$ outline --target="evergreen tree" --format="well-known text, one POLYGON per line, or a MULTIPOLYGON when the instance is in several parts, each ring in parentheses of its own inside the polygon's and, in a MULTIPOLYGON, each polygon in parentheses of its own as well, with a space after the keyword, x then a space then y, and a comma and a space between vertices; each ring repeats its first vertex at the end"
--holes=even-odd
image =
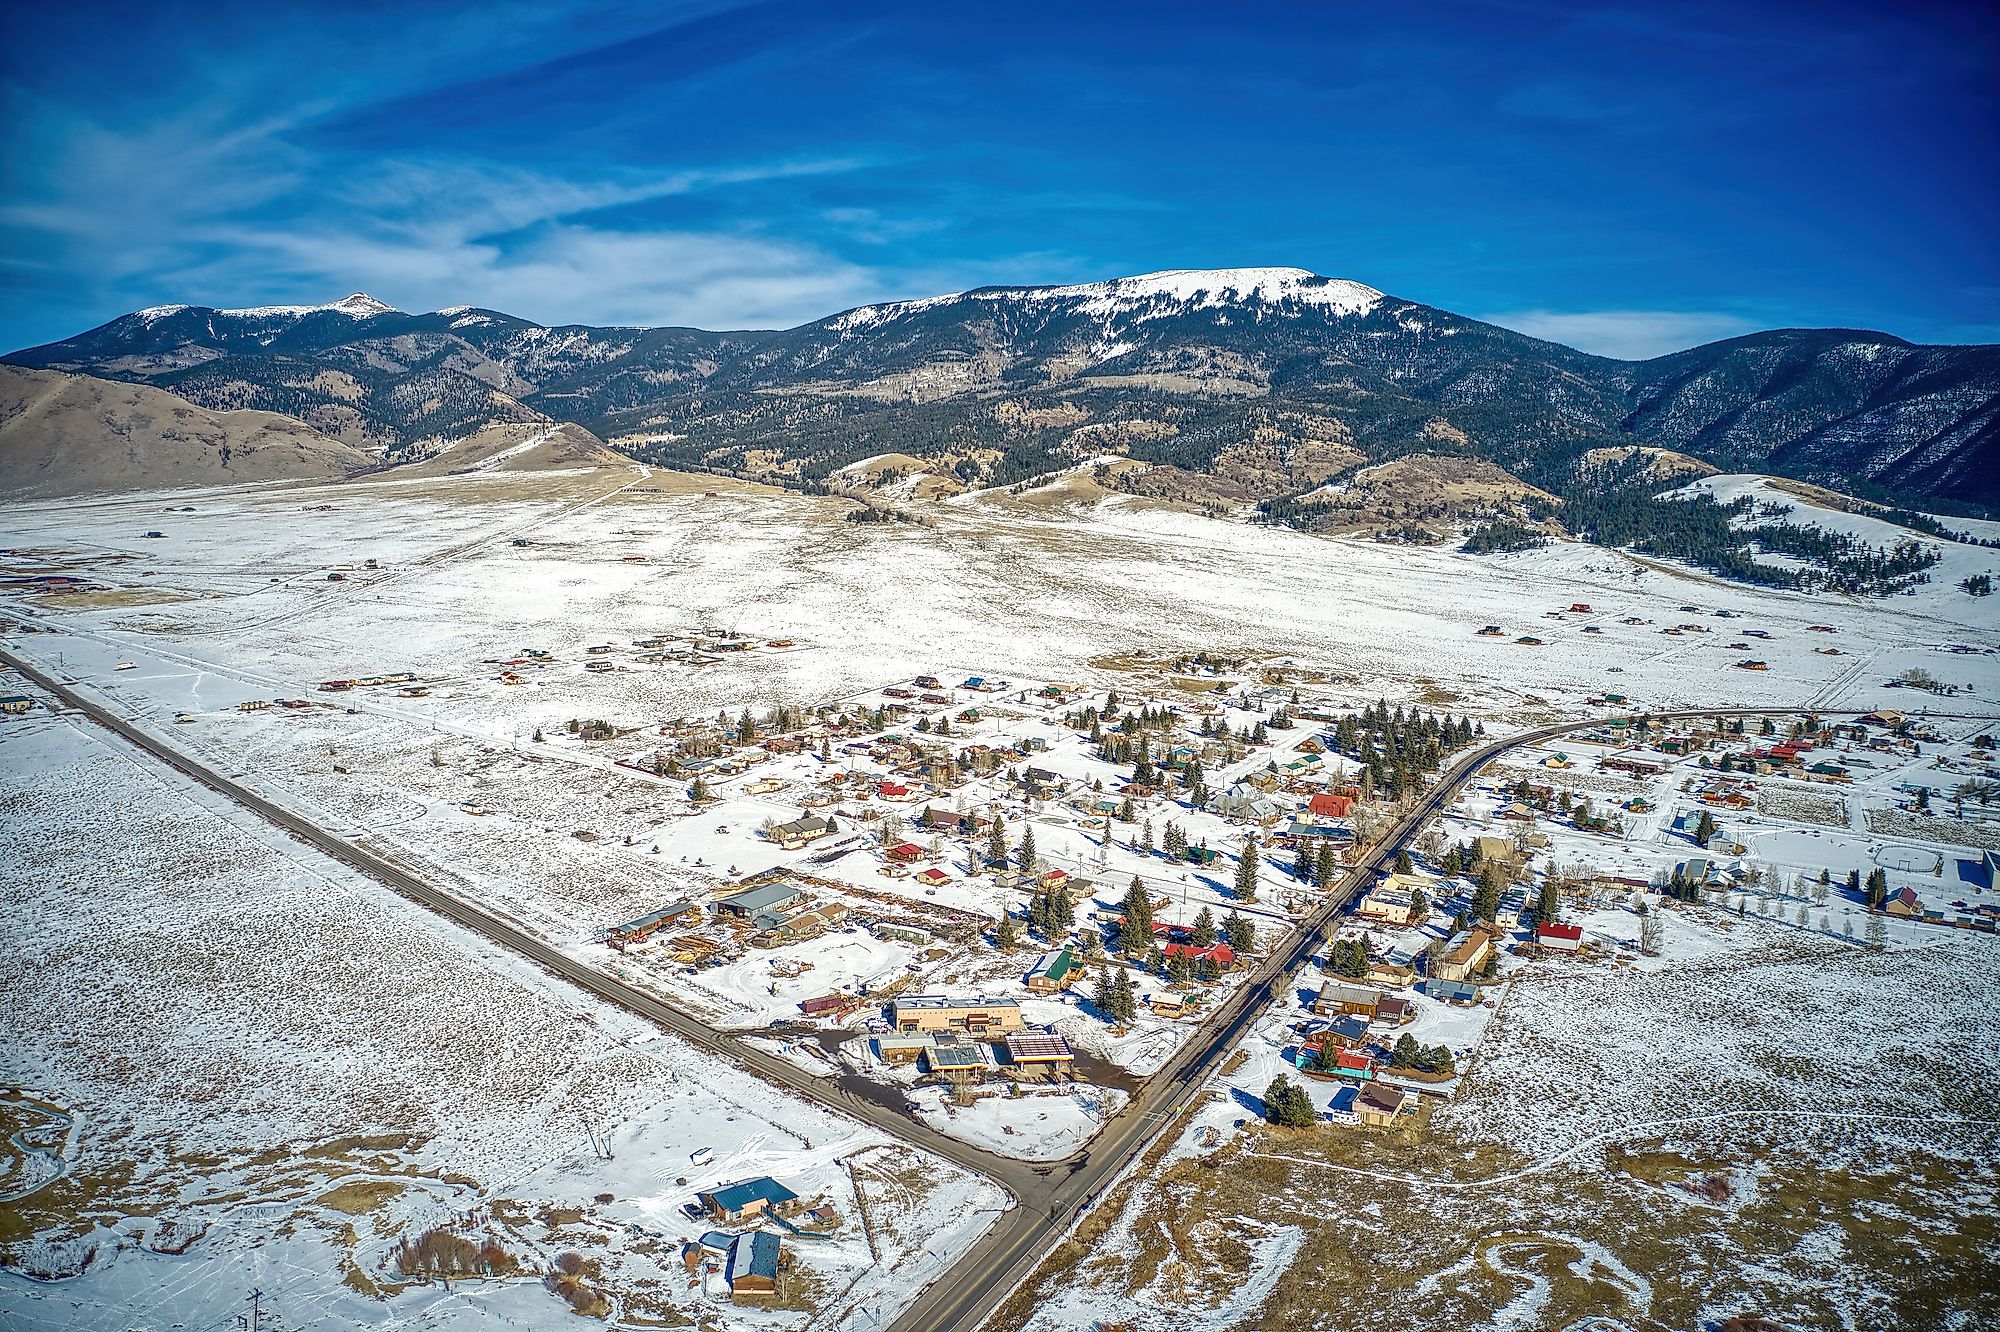
POLYGON ((1700 813, 1693 835, 1695 843, 1705 849, 1716 831, 1716 824, 1710 813, 1705 807, 1700 813))
POLYGON ((1022 930, 1020 922, 1008 912, 999 919, 995 934, 995 946, 1002 951, 1012 952, 1019 947, 1022 940, 1022 930))
POLYGON ((1235 894, 1239 900, 1252 901, 1257 900, 1258 852, 1254 839, 1246 838, 1240 857, 1235 882, 1235 894))
POLYGON ((1866 901, 1871 910, 1880 910, 1888 895, 1886 873, 1882 868, 1876 867, 1869 873, 1866 886, 1866 901))
POLYGON ((1560 908, 1559 895, 1553 879, 1544 879, 1538 893, 1534 909, 1534 915, 1538 924, 1553 924, 1558 920, 1560 908))
POLYGON ((1331 889, 1339 877, 1339 855, 1332 842, 1324 842, 1319 849, 1314 882, 1323 889, 1331 889))
POLYGON ((1208 949, 1217 942, 1217 927, 1211 908, 1204 906, 1193 924, 1191 932, 1191 941, 1197 949, 1208 949))
POLYGON ((1253 921, 1232 910, 1224 919, 1221 925, 1221 932, 1234 952, 1240 955, 1248 955, 1254 946, 1255 930, 1253 921))
POLYGON ((1488 862, 1481 865, 1472 904, 1473 913, 1479 920, 1491 922, 1496 918, 1505 885, 1505 874, 1497 864, 1488 862))
POLYGON ((1431 904, 1427 894, 1421 889, 1414 889, 1411 894, 1411 909, 1415 922, 1420 925, 1428 919, 1431 904))
POLYGON ((1193 961, 1184 950, 1174 952, 1167 960, 1166 973, 1172 980, 1184 983, 1194 980, 1195 971, 1193 961))
POLYGON ((1265 1118, 1272 1124, 1284 1127, 1309 1127, 1316 1123, 1317 1116, 1309 1096, 1304 1090, 1281 1074, 1273 1078, 1264 1095, 1265 1118))
POLYGON ((1120 948, 1128 955, 1135 955, 1143 948, 1150 947, 1153 936, 1153 924, 1151 904, 1140 881, 1135 877, 1125 896, 1122 906, 1123 922, 1120 928, 1120 948))
POLYGON ((1023 873, 1031 873, 1035 870, 1038 858, 1032 827, 1024 825, 1022 837, 1016 855, 1016 865, 1023 873))
POLYGON ((1413 864, 1407 849, 1402 849, 1397 852, 1394 863, 1395 872, 1407 875, 1413 873, 1413 864))
POLYGON ((695 803, 705 802, 711 797, 708 785, 704 777, 697 776, 689 789, 688 794, 691 801, 695 803))

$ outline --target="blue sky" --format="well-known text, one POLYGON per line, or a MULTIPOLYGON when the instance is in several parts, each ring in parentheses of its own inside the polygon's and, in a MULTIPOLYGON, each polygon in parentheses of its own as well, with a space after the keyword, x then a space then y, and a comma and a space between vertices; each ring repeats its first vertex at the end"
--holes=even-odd
POLYGON ((1984 6, 1534 3, 1063 4, 379 4, 13 5, 1 10, 0 345, 54 340, 143 305, 317 303, 360 289, 411 311, 474 303, 542 321, 781 327, 862 303, 998 283, 1068 282, 1174 267, 1297 265, 1609 354, 1644 355, 1770 325, 1870 326, 1924 341, 2000 341, 1997 25, 1984 6))

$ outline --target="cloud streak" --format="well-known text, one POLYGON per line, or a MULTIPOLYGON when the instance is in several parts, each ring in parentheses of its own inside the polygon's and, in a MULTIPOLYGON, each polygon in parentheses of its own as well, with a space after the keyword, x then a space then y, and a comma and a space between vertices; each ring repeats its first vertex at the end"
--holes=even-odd
POLYGON ((1763 327, 1753 320, 1722 312, 1619 310, 1576 311, 1522 310, 1483 314, 1475 317, 1502 327, 1601 356, 1627 360, 1647 359, 1712 341, 1742 335, 1763 327))

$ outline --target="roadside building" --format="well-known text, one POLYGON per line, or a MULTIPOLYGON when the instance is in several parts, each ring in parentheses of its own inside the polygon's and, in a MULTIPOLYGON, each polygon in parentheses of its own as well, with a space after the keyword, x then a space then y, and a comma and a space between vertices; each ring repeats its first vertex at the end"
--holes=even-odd
POLYGON ((1328 981, 1321 988, 1312 1006, 1315 1013, 1324 1016, 1355 1015, 1373 1022, 1383 995, 1371 988, 1342 981, 1328 981))
POLYGON ((1005 1042, 1010 1062, 1017 1065, 1033 1065, 1054 1066, 1074 1062, 1075 1055, 1064 1037, 1055 1033, 1025 1032, 1008 1034, 1005 1042))
POLYGON ((953 1076, 966 1076, 987 1071, 991 1066, 985 1047, 981 1044, 938 1040, 920 1053, 921 1065, 925 1072, 953 1076))
POLYGON ((891 1005, 891 1022, 897 1031, 907 1033, 930 1033, 957 1031, 979 1034, 1018 1031, 1024 1026, 1019 1003, 1000 1000, 962 1000, 939 996, 911 996, 895 999, 891 1005))

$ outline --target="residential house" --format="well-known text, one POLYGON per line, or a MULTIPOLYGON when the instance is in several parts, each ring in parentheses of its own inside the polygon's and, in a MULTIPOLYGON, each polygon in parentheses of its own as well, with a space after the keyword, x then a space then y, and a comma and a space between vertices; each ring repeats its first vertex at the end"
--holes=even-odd
POLYGON ((1432 975, 1423 982, 1423 990, 1430 997, 1449 1004, 1460 1005, 1473 1005, 1479 1003, 1479 992, 1476 986, 1462 980, 1452 980, 1432 975))
POLYGON ((1162 948, 1163 955, 1170 960, 1183 957, 1198 965, 1206 961, 1221 970, 1228 970, 1234 965, 1237 956, 1231 946, 1223 941, 1207 947, 1200 947, 1192 943, 1168 943, 1162 948))
POLYGON ((1083 970, 1072 949, 1064 947, 1045 954, 1026 975, 1025 982, 1027 988, 1038 993, 1059 993, 1067 990, 1080 978, 1083 970))
POLYGON ((777 1235, 760 1229, 738 1235, 730 1245, 726 1273, 733 1297, 759 1298, 775 1296, 782 1251, 781 1240, 777 1235))
POLYGON ((833 818, 816 815, 807 815, 797 820, 775 825, 766 831, 766 836, 786 850, 797 849, 839 830, 833 818))
POLYGON ((925 858, 927 851, 923 846, 914 843, 904 842, 891 847, 884 853, 886 858, 894 863, 909 864, 925 858))
POLYGON ((1376 1082, 1360 1089, 1354 1103, 1354 1111, 1363 1126, 1381 1128, 1391 1126, 1410 1100, 1410 1094, 1402 1088, 1376 1082))
POLYGON ((725 1223, 739 1223, 761 1215, 790 1216, 804 1210, 804 1205, 792 1190, 768 1177, 757 1177, 697 1195, 698 1200, 711 1216, 725 1223))
POLYGON ((990 821, 985 815, 976 813, 964 814, 932 806, 924 810, 919 819, 925 827, 935 831, 963 835, 975 834, 984 830, 990 821))
POLYGON ((1416 1015, 1415 1007, 1409 999, 1398 996, 1385 996, 1378 1005, 1376 1012, 1376 1021, 1393 1025, 1403 1025, 1414 1019, 1416 1015))
POLYGON ((1403 988, 1414 983, 1416 978, 1415 968, 1411 965, 1394 963, 1385 959, 1371 959, 1366 972, 1361 979, 1363 983, 1385 989, 1403 988))
POLYGON ((1231 821, 1248 822, 1266 826, 1275 823, 1285 816, 1286 811, 1282 803, 1270 795, 1260 792, 1245 794, 1226 794, 1212 798, 1208 807, 1211 812, 1231 821))
POLYGON ((1542 949, 1554 952, 1577 953, 1581 946, 1582 930, 1580 925, 1549 922, 1536 925, 1535 941, 1542 949))
POLYGON ((1912 888, 1905 886, 1886 897, 1881 910, 1888 915, 1904 918, 1921 918, 1927 915, 1919 898, 1912 888))
POLYGON ((1479 971, 1494 954, 1495 933, 1484 927, 1476 927, 1453 936, 1447 943, 1445 950, 1437 957, 1432 966, 1432 975, 1447 980, 1465 980, 1479 971))
POLYGON ((1339 1048, 1351 1049, 1363 1047, 1369 1040, 1370 1018, 1357 1014, 1346 1014, 1337 1018, 1327 1027, 1312 1034, 1307 1043, 1311 1048, 1331 1044, 1339 1048))
POLYGON ((1322 986, 1312 1006, 1313 1012, 1323 1016, 1353 1014, 1373 1022, 1383 995, 1378 990, 1344 981, 1328 981, 1322 986))

